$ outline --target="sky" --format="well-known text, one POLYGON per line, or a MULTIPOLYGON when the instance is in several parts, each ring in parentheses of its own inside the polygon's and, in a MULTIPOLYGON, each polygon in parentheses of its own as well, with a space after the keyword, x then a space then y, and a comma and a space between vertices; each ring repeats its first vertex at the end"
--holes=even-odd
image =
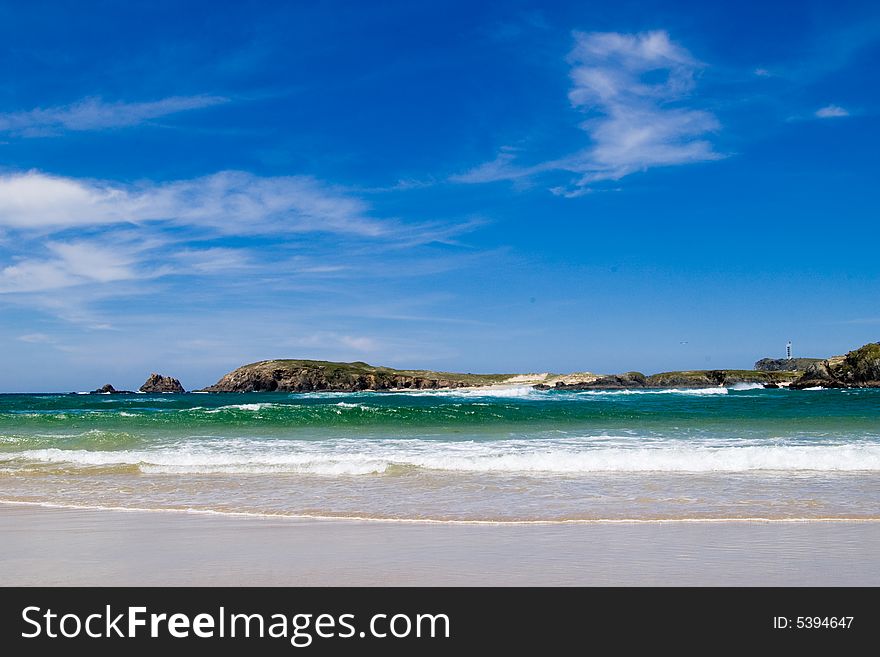
POLYGON ((240 364, 271 358, 358 360, 395 367, 478 372, 545 372, 749 368, 758 357, 782 357, 790 339, 796 356, 831 356, 880 338, 879 196, 880 6, 874 2, 454 2, 35 2, 0 5, 0 392, 86 390, 108 383, 134 389, 153 371, 178 377, 187 389, 206 386, 240 364))

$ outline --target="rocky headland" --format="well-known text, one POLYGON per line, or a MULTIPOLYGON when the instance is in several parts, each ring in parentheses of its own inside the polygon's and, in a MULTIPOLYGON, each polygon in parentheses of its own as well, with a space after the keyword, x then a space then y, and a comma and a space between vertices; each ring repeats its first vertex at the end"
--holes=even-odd
POLYGON ((206 392, 259 392, 263 391, 298 392, 318 391, 351 392, 366 390, 461 388, 499 384, 513 375, 491 375, 447 373, 424 370, 403 370, 374 366, 361 362, 345 363, 308 360, 268 360, 242 366, 222 377, 217 383, 201 391, 206 392))
POLYGON ((791 386, 795 389, 816 388, 849 388, 868 387, 875 388, 880 387, 880 343, 869 343, 842 356, 837 356, 811 364, 791 386))

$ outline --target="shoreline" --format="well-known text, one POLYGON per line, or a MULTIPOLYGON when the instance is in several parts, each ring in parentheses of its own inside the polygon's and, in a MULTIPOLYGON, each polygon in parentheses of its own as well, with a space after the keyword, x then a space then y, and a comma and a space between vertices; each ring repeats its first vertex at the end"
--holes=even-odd
POLYGON ((880 523, 880 516, 866 517, 823 516, 819 517, 766 517, 762 516, 622 518, 581 518, 508 520, 413 518, 376 517, 360 515, 293 514, 189 508, 172 508, 132 507, 100 505, 65 504, 59 503, 0 499, 0 513, 4 507, 22 507, 78 511, 187 515, 238 518, 248 518, 295 522, 307 521, 322 522, 342 522, 421 525, 508 526, 604 525, 702 524, 777 524, 880 523))
POLYGON ((200 585, 255 586, 516 586, 657 586, 880 586, 877 554, 880 547, 880 521, 819 521, 777 522, 730 521, 514 525, 498 524, 401 523, 212 515, 203 514, 45 508, 18 504, 0 505, 0 530, 5 540, 0 562, 0 581, 3 585, 170 586, 200 585))

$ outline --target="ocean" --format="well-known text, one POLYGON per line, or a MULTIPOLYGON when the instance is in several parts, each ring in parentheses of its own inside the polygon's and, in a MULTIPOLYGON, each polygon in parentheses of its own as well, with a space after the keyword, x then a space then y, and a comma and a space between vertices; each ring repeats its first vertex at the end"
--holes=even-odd
POLYGON ((760 520, 864 520, 880 518, 880 389, 789 391, 748 386, 689 390, 539 391, 521 385, 484 390, 288 394, 280 393, 154 395, 0 394, 0 502, 79 508, 103 508, 219 514, 446 522, 612 522, 760 520))

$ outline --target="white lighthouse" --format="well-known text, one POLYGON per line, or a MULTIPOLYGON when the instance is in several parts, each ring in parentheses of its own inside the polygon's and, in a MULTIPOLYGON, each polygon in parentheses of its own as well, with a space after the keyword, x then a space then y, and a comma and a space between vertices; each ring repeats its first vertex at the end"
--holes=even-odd
POLYGON ((791 361, 792 357, 792 342, 788 340, 786 347, 786 359, 791 361))

